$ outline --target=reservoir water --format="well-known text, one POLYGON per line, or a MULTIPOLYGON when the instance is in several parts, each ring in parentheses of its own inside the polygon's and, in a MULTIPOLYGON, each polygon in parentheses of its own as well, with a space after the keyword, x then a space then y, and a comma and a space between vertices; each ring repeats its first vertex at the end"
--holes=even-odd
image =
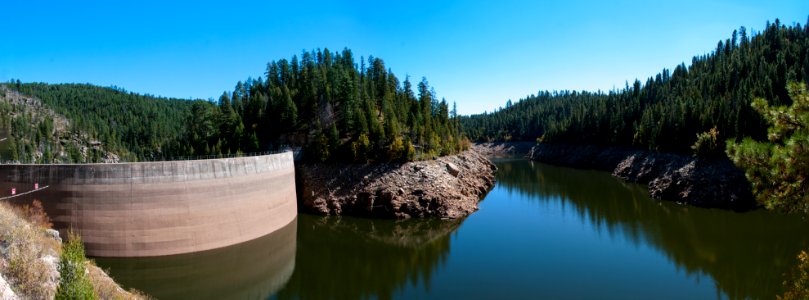
POLYGON ((479 211, 462 220, 376 220, 345 217, 322 217, 302 214, 291 224, 280 231, 254 241, 226 248, 192 254, 152 258, 126 259, 97 258, 96 262, 127 288, 135 288, 160 299, 432 299, 464 298, 487 299, 771 299, 782 291, 783 274, 791 268, 799 251, 809 248, 809 222, 801 216, 789 216, 762 210, 742 213, 686 206, 651 199, 643 186, 626 183, 604 172, 555 167, 520 159, 498 159, 497 184, 481 203, 479 211))

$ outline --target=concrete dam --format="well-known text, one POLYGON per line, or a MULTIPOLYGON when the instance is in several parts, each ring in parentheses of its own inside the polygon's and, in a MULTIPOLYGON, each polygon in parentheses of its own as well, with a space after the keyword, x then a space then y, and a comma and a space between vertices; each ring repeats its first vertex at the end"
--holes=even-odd
POLYGON ((198 160, 103 164, 22 164, 0 165, 0 189, 5 197, 10 195, 12 187, 16 195, 23 195, 9 200, 27 204, 36 199, 41 201, 55 228, 64 234, 69 227, 81 234, 88 255, 104 257, 137 257, 170 255, 215 249, 245 242, 273 233, 294 221, 297 215, 297 206, 293 157, 292 152, 260 156, 198 160))

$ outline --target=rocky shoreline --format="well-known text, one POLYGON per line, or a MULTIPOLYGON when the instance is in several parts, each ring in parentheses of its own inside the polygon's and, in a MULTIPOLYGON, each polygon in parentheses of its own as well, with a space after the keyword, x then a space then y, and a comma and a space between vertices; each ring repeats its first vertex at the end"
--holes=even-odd
POLYGON ((298 190, 299 206, 302 211, 324 215, 349 215, 371 217, 404 219, 414 217, 434 217, 454 219, 464 217, 478 209, 478 203, 494 185, 496 168, 486 157, 474 150, 468 150, 457 155, 447 156, 432 160, 401 163, 346 164, 326 164, 304 163, 296 165, 296 183, 298 190))
POLYGON ((709 160, 672 154, 658 153, 628 148, 600 147, 590 145, 558 144, 541 143, 532 148, 528 155, 532 160, 562 166, 609 171, 614 176, 629 181, 648 185, 650 194, 653 198, 684 203, 696 206, 740 210, 748 210, 756 207, 756 203, 752 194, 750 185, 743 172, 727 159, 713 159, 709 160))
POLYGON ((535 142, 530 142, 520 141, 518 142, 496 142, 478 143, 473 146, 473 149, 488 157, 518 156, 526 156, 536 144, 535 142))

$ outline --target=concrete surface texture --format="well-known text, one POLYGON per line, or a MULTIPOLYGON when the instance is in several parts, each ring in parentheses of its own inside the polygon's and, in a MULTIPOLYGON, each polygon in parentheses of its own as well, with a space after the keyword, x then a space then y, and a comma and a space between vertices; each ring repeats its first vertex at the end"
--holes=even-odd
POLYGON ((293 221, 297 214, 293 157, 291 152, 284 153, 261 156, 202 160, 106 164, 29 165, 0 165, 0 191, 3 196, 10 195, 12 187, 20 194, 34 189, 35 184, 46 188, 13 200, 23 202, 39 199, 58 230, 63 234, 71 227, 82 235, 88 255, 107 257, 137 257, 170 255, 208 250, 245 242, 272 233, 293 221))
POLYGON ((228 247, 186 254, 154 257, 134 258, 95 258, 96 263, 103 268, 110 270, 110 275, 121 285, 138 289, 157 299, 267 299, 284 287, 291 277, 295 269, 297 230, 297 219, 289 224, 268 235, 243 243, 228 247))

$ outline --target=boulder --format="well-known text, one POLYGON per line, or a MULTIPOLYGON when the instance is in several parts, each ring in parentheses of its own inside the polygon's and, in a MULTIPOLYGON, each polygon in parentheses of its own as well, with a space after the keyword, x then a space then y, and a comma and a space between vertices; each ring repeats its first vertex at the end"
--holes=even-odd
POLYGON ((58 231, 53 229, 47 229, 45 232, 46 236, 55 240, 61 243, 62 241, 62 240, 58 231))
POLYGON ((14 293, 14 292, 11 288, 11 287, 2 275, 1 273, 0 276, 0 299, 7 300, 15 300, 20 298, 14 293))
POLYGON ((447 163, 446 164, 446 168, 449 173, 453 176, 457 178, 460 173, 460 169, 454 164, 449 162, 447 163))

